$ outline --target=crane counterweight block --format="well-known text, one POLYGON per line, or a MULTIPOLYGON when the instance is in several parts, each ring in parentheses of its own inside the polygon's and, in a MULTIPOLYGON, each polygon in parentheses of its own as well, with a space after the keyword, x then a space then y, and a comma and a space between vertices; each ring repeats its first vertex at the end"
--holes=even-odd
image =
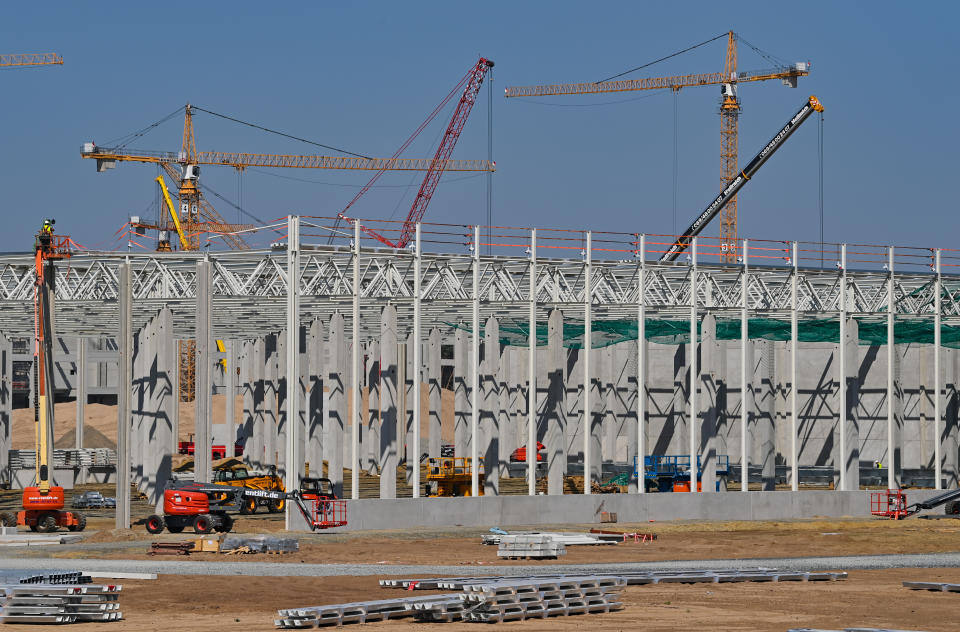
POLYGON ((823 112, 824 108, 816 96, 810 96, 800 109, 744 168, 721 192, 677 239, 674 243, 660 258, 659 263, 671 262, 687 249, 693 238, 699 234, 706 226, 737 194, 759 169, 813 112, 823 112))

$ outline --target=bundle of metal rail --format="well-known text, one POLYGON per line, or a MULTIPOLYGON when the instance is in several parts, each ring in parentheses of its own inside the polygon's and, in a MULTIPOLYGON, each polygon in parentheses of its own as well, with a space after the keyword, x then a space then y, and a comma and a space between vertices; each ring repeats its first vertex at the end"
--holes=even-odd
POLYGON ((381 587, 414 590, 455 590, 460 592, 280 610, 274 624, 279 628, 309 628, 410 617, 423 621, 448 622, 454 621, 493 622, 575 614, 603 613, 621 609, 620 593, 626 585, 668 583, 810 581, 833 581, 846 579, 846 572, 781 571, 771 568, 752 568, 748 569, 724 569, 626 572, 609 575, 555 575, 433 578, 427 579, 384 579, 379 582, 381 587))
MULTIPOLYGON (((788 571, 771 568, 758 567, 741 569, 684 569, 660 571, 619 571, 614 574, 602 576, 616 576, 624 579, 628 585, 640 585, 666 583, 721 583, 744 582, 821 581, 833 581, 847 579, 847 572, 826 572, 788 571)), ((539 574, 531 576, 500 576, 416 579, 380 579, 380 586, 388 588, 400 588, 408 590, 462 590, 468 585, 485 582, 561 579, 569 579, 572 575, 556 574, 539 574)))
POLYGON ((564 615, 609 612, 623 607, 618 595, 627 584, 621 577, 582 576, 580 577, 489 581, 481 579, 466 583, 462 587, 463 592, 282 610, 275 622, 276 628, 306 628, 359 623, 405 617, 413 617, 420 621, 443 622, 461 621, 492 622, 564 615))
POLYGON ((36 571, 24 572, 0 570, 0 623, 13 623, 58 624, 93 621, 104 622, 122 620, 122 614, 119 607, 118 598, 122 587, 118 585, 100 585, 91 583, 91 578, 79 572, 57 571, 36 571))

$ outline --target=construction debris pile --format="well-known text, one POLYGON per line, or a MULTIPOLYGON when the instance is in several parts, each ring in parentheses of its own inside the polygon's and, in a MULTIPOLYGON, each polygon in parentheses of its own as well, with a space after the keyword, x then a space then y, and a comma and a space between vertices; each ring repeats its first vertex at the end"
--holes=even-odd
POLYGON ((308 628, 370 622, 409 617, 426 622, 497 622, 564 615, 602 613, 621 609, 620 593, 626 586, 665 583, 712 583, 800 581, 833 581, 846 579, 846 572, 779 571, 773 568, 721 569, 623 572, 612 575, 557 575, 465 577, 419 579, 380 579, 380 587, 406 590, 451 590, 460 592, 278 610, 275 627, 285 629, 308 628))
POLYGON ((254 536, 232 536, 222 536, 219 547, 219 553, 295 553, 299 551, 299 544, 296 539, 262 535, 254 536))
POLYGON ((60 624, 95 621, 99 622, 118 621, 122 619, 118 598, 122 587, 118 585, 98 585, 92 583, 92 578, 79 572, 59 571, 0 571, 0 623, 60 624))

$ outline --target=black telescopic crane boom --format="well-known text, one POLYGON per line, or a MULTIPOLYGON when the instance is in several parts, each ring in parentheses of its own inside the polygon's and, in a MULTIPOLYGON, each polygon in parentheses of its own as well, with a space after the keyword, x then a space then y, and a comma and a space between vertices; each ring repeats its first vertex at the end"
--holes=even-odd
POLYGON ((810 96, 801 108, 786 124, 747 165, 736 178, 725 187, 720 193, 679 237, 676 241, 659 259, 660 263, 672 262, 687 248, 691 242, 737 193, 755 173, 776 151, 795 130, 815 111, 821 112, 825 109, 815 96, 810 96))

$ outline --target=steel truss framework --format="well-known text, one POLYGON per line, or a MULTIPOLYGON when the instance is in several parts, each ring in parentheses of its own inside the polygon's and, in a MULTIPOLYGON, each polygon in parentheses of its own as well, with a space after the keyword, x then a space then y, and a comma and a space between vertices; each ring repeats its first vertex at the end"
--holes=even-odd
MULTIPOLYGON (((692 339, 705 311, 739 316, 745 333, 749 314, 758 314, 791 319, 790 383, 797 384, 798 317, 838 318, 842 342, 848 317, 885 319, 891 337, 896 318, 924 318, 934 320, 934 392, 940 392, 940 323, 960 321, 960 274, 943 275, 943 266, 960 271, 960 260, 954 251, 912 248, 853 247, 852 263, 868 262, 866 269, 849 270, 847 245, 839 245, 836 269, 800 267, 802 250, 797 242, 765 242, 756 256, 769 265, 751 267, 752 246, 744 239, 740 263, 698 265, 698 240, 693 241, 688 264, 660 265, 647 262, 647 235, 542 230, 541 249, 580 249, 580 258, 537 258, 538 232, 509 229, 506 246, 524 250, 524 255, 480 256, 480 227, 433 226, 432 236, 453 236, 446 242, 455 253, 425 253, 422 248, 423 225, 417 225, 413 250, 388 250, 364 247, 360 221, 354 221, 350 247, 311 245, 301 240, 301 217, 289 217, 287 244, 279 249, 208 254, 179 253, 144 255, 86 252, 58 265, 56 280, 57 334, 62 335, 103 336, 118 335, 129 343, 133 333, 165 304, 172 310, 177 337, 192 337, 197 326, 203 327, 201 334, 236 340, 296 327, 314 317, 326 318, 337 308, 350 320, 352 366, 359 367, 359 345, 380 332, 380 306, 390 302, 397 306, 404 328, 422 342, 425 329, 459 320, 470 326, 473 357, 478 357, 481 319, 489 315, 541 322, 553 307, 584 318, 585 338, 591 340, 592 318, 635 318, 641 337, 646 316, 659 315, 689 319, 692 339), (198 278, 207 268, 211 263, 210 296, 197 297, 198 278), (197 325, 198 302, 211 300, 212 323, 197 325), (132 322, 123 326, 117 314, 126 303, 132 304, 132 322), (619 260, 594 259, 629 252, 635 259, 619 260), (120 287, 129 287, 129 300, 120 294, 120 287)), ((33 334, 33 274, 30 255, 0 256, 0 331, 9 336, 33 334)), ((536 328, 528 325, 528 446, 536 440, 536 328)), ((789 454, 792 488, 798 490, 798 414, 796 389, 791 389, 789 454)), ((473 455, 476 459, 479 406, 478 370, 472 371, 471 431, 473 455)), ((295 485, 297 433, 295 425, 287 435, 287 485, 295 485)), ((637 397, 638 455, 644 455, 645 397, 637 397)), ((297 418, 296 380, 287 380, 288 417, 297 418)), ((414 389, 413 445, 419 445, 419 389, 414 389)), ((352 464, 359 463, 359 423, 351 423, 352 464)), ((528 450, 528 492, 535 494, 535 451, 528 450)), ((741 407, 741 455, 747 455, 747 407, 741 407)), ((846 407, 840 407, 840 454, 846 454, 846 407)), ((358 371, 351 371, 353 410, 360 412, 358 371)), ((287 354, 287 375, 299 375, 299 354, 287 354)), ((590 472, 590 432, 584 432, 584 472, 590 472)), ((888 405, 888 451, 893 454, 893 407, 888 405)), ((935 442, 936 486, 941 482, 941 442, 935 442)), ((893 359, 888 360, 888 402, 894 401, 893 359)), ((689 389, 690 419, 698 415, 697 389, 689 389)), ((690 433, 690 459, 694 463, 699 451, 695 431, 690 433)), ((850 474, 840 467, 840 490, 851 489, 850 474)), ((845 376, 846 344, 839 344, 839 372, 845 376)), ((939 436, 941 397, 935 398, 935 436, 939 436)), ((590 354, 584 354, 583 384, 590 383, 590 354)), ((644 367, 645 345, 637 345, 638 367, 644 367)), ((414 496, 419 496, 419 469, 413 469, 414 496)), ((698 375, 697 354, 691 354, 690 375, 698 375)), ((358 467, 353 468, 353 494, 359 492, 358 467)), ((748 459, 741 458, 741 480, 747 480, 748 459)), ((420 365, 420 345, 414 345, 414 366, 420 365)), ((742 399, 746 401, 747 376, 741 375, 742 399)), ((475 467, 471 493, 477 497, 478 479, 475 467)), ((696 469, 691 467, 691 487, 696 490, 696 469)), ((587 388, 582 410, 591 410, 587 388)), ((894 472, 890 467, 888 485, 895 487, 894 472)), ((646 384, 646 375, 638 374, 637 384, 646 384)), ((307 220, 305 227, 322 227, 307 220)))
MULTIPOLYGON (((899 273, 887 271, 797 268, 789 265, 754 267, 748 265, 663 265, 642 261, 590 261, 590 302, 609 318, 631 318, 641 303, 652 313, 686 315, 691 305, 691 277, 697 277, 696 305, 702 310, 739 314, 744 307, 752 313, 788 317, 793 307, 792 282, 797 279, 797 310, 808 317, 832 317, 843 311, 859 317, 886 316, 892 279, 895 314, 899 317, 934 317, 937 273, 899 273)), ((198 254, 158 253, 131 255, 104 252, 84 253, 57 264, 57 331, 66 335, 90 335, 92 331, 113 332, 116 321, 119 264, 131 263, 135 326, 151 317, 164 303, 169 305, 184 336, 192 334, 196 297, 197 262, 208 258, 213 265, 214 328, 220 335, 253 336, 283 328, 288 271, 286 249, 198 254)), ((421 253, 420 280, 424 327, 469 319, 474 292, 474 267, 478 268, 477 290, 483 315, 523 316, 531 302, 530 257, 421 253)), ((300 251, 298 284, 302 318, 337 309, 348 310, 354 293, 354 253, 346 246, 302 245, 300 251)), ((409 309, 414 297, 416 252, 362 247, 359 254, 360 300, 365 307, 390 302, 409 309)), ((0 256, 0 330, 13 335, 32 333, 34 273, 29 255, 0 256)), ((583 310, 587 259, 538 259, 535 266, 538 319, 552 308, 583 310)), ((960 322, 960 297, 956 291, 942 291, 941 316, 945 322, 960 322)), ((379 309, 362 309, 362 329, 378 332, 379 309)), ((960 288, 960 275, 938 275, 943 288, 960 288)))

